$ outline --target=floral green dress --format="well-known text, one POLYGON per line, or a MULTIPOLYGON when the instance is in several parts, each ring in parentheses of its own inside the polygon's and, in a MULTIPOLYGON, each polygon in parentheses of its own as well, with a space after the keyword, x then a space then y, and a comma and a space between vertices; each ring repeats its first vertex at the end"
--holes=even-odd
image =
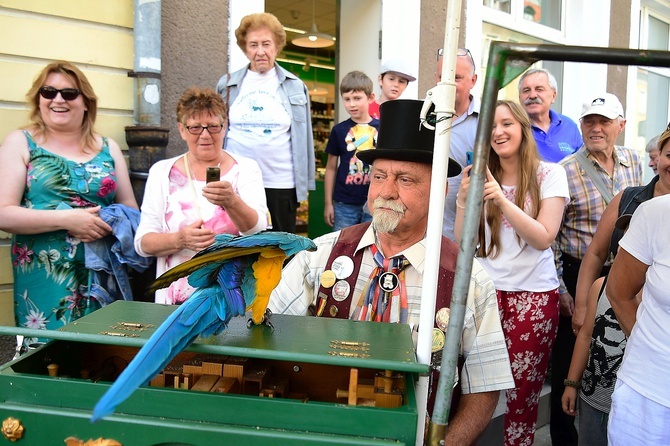
MULTIPOLYGON (((38 234, 14 235, 12 242, 12 255, 14 278, 15 319, 17 326, 40 329, 55 329, 100 307, 96 301, 88 299, 89 273, 85 266, 84 246, 79 240, 68 235, 65 230, 38 234)), ((32 209, 51 210, 66 208, 82 208, 111 205, 114 201, 117 186, 114 161, 110 153, 107 138, 103 138, 102 150, 88 162, 80 163, 61 157, 37 145, 30 133, 24 131, 29 146, 30 160, 27 168, 26 185, 21 206, 32 209)))

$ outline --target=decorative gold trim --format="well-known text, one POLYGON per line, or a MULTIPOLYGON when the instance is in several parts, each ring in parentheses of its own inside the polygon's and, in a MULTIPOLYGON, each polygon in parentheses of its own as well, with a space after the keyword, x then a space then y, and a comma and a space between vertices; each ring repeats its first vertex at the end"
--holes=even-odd
POLYGON ((5 438, 13 442, 17 441, 23 437, 24 428, 20 420, 10 417, 8 417, 3 421, 2 426, 2 433, 5 438))
POLYGON ((328 354, 332 356, 352 357, 361 358, 368 358, 371 356, 369 355, 364 353, 360 353, 342 352, 329 351, 328 354))
POLYGON ((83 441, 75 437, 67 437, 64 441, 67 446, 124 446, 119 442, 112 439, 105 439, 101 437, 97 439, 93 440, 83 441))
POLYGON ((138 334, 130 333, 132 334, 121 333, 115 332, 103 331, 99 334, 117 337, 122 337, 135 338, 140 336, 138 334))
POLYGON ((338 340, 331 340, 330 343, 332 348, 341 348, 341 346, 350 346, 369 347, 371 343, 354 341, 338 340))
POLYGON ((334 349, 349 350, 354 350, 369 351, 369 348, 364 346, 351 345, 347 345, 345 344, 339 345, 334 343, 330 343, 330 348, 334 349))
POLYGON ((151 328, 153 328, 156 326, 153 324, 149 324, 133 322, 127 322, 121 321, 109 327, 113 330, 128 331, 145 331, 151 328))

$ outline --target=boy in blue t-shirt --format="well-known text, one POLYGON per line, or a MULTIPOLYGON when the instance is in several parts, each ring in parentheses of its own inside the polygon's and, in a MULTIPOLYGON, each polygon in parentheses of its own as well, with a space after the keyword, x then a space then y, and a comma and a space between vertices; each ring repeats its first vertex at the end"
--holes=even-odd
POLYGON ((341 80, 340 91, 345 108, 350 118, 334 126, 330 134, 326 149, 328 156, 324 185, 325 195, 324 220, 335 231, 352 225, 372 220, 366 204, 370 180, 369 176, 370 166, 355 157, 358 151, 375 149, 376 145, 379 121, 369 116, 368 107, 374 99, 372 80, 361 71, 352 71, 341 80))

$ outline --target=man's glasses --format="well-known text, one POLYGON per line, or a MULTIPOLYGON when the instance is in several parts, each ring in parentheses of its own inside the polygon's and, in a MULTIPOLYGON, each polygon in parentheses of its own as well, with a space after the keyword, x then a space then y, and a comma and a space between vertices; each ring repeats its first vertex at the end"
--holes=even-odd
POLYGON ((198 125, 190 126, 185 126, 189 133, 193 135, 198 135, 202 134, 205 129, 211 134, 217 134, 221 132, 223 128, 223 125, 219 124, 218 125, 214 125, 202 126, 198 125))
MULTIPOLYGON (((462 57, 466 57, 467 55, 470 59, 472 63, 473 67, 475 67, 476 66, 472 54, 469 49, 465 48, 458 48, 457 52, 457 56, 462 57)), ((444 52, 443 48, 439 48, 437 52, 437 60, 439 61, 440 58, 443 57, 443 52, 444 52)))
POLYGON ((73 88, 56 89, 56 88, 48 86, 44 86, 39 89, 39 93, 44 99, 51 100, 55 98, 60 93, 62 99, 66 101, 72 101, 76 99, 82 93, 80 90, 73 88))

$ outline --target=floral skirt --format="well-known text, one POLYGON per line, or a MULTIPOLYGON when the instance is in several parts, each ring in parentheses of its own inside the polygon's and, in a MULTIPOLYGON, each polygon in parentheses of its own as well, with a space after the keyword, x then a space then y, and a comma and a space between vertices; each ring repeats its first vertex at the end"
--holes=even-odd
POLYGON ((505 445, 525 445, 530 446, 534 443, 535 425, 537 420, 539 397, 544 383, 549 361, 549 357, 557 334, 559 314, 559 294, 558 289, 546 292, 517 292, 497 291, 502 325, 505 337, 516 387, 506 392, 507 402, 504 433, 505 445))

